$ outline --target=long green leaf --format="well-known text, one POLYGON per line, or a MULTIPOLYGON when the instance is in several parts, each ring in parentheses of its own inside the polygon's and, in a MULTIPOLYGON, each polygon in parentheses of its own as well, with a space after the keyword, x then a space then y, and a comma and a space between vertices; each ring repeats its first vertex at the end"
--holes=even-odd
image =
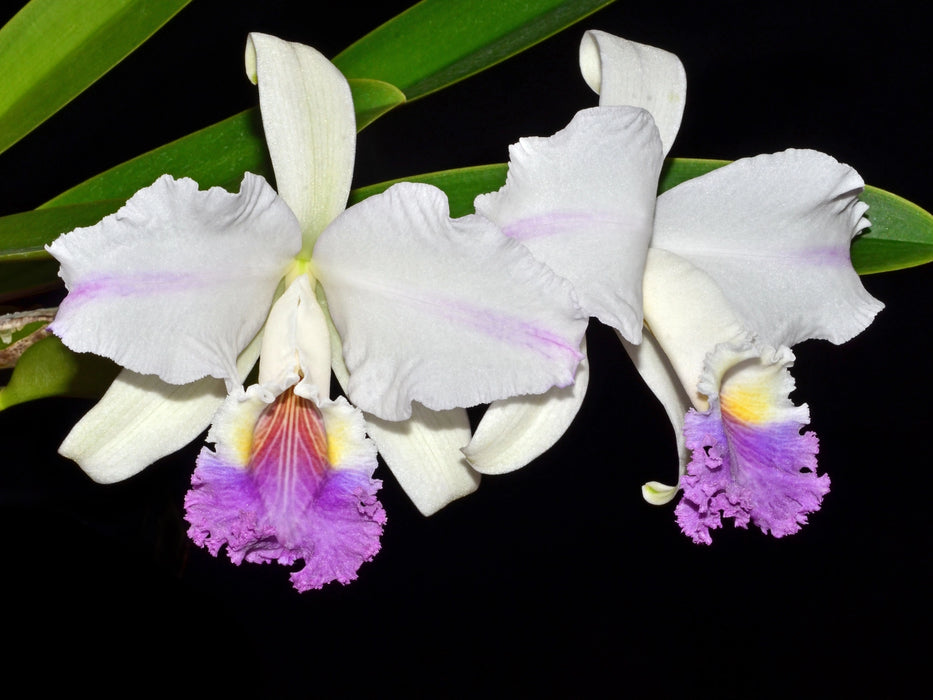
POLYGON ((0 134, 0 152, 4 151, 68 103, 145 41, 191 1, 189 0, 32 0, 0 30, 0 134))
POLYGON ((522 2, 505 2, 501 0, 424 0, 359 40, 334 58, 334 62, 348 78, 373 78, 396 85, 411 101, 472 75, 524 50, 610 4, 615 0, 526 0, 522 2))

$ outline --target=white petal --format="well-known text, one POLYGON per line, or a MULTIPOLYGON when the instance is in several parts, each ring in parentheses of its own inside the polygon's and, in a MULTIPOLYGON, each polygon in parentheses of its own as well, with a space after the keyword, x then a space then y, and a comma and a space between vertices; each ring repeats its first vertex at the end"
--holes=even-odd
POLYGON ((468 464, 461 451, 470 438, 470 428, 466 410, 431 411, 414 403, 411 418, 404 421, 385 421, 367 414, 367 431, 396 479, 418 509, 425 516, 431 515, 452 501, 476 491, 481 477, 468 464))
POLYGON ((678 56, 658 48, 626 40, 601 31, 588 31, 584 35, 580 48, 580 66, 584 78, 592 89, 600 95, 600 105, 627 105, 644 108, 651 113, 660 132, 664 156, 668 153, 680 127, 686 96, 686 73, 678 56))
MULTIPOLYGON (((153 376, 144 376, 124 369, 118 376, 103 397, 75 426, 66 437, 59 449, 60 454, 75 461, 94 480, 100 483, 113 483, 129 478, 159 459, 187 445, 206 429, 225 398, 224 382, 209 377, 187 385, 169 385, 153 376)), ((260 342, 258 337, 244 350, 238 361, 238 370, 241 378, 246 376, 258 357, 260 342)))
POLYGON ((238 195, 216 188, 201 192, 194 181, 163 176, 151 186, 136 193, 122 209, 93 226, 62 235, 46 249, 61 262, 61 275, 69 291, 51 328, 73 350, 106 356, 128 369, 144 374, 155 374, 171 384, 186 384, 206 376, 226 379, 230 388, 237 383, 236 358, 263 324, 285 264, 297 251, 301 241, 294 215, 262 178, 246 173, 238 195))
POLYGON ((623 107, 606 107, 579 111, 567 127, 549 138, 524 138, 511 147, 507 183, 497 192, 478 196, 475 201, 476 212, 493 220, 509 236, 522 242, 535 256, 573 284, 584 312, 619 330, 635 343, 641 334, 641 280, 646 251, 650 241, 658 178, 663 159, 657 133, 649 115, 642 110, 623 107))
POLYGON ((683 259, 667 251, 653 248, 649 250, 644 279, 645 317, 647 326, 668 359, 673 370, 694 406, 700 411, 708 409, 707 397, 698 392, 697 386, 704 368, 706 356, 720 343, 736 342, 748 336, 722 292, 712 278, 683 259))
POLYGON ((455 220, 449 219, 446 196, 435 187, 404 182, 347 210, 322 234, 314 250, 315 273, 324 288, 330 313, 342 340, 344 360, 350 373, 347 389, 351 401, 365 411, 390 421, 408 418, 412 400, 436 410, 474 405, 516 395, 540 393, 555 385, 569 386, 581 356, 578 349, 587 323, 574 302, 571 286, 533 258, 526 248, 506 237, 489 221, 475 215, 455 220))
POLYGON ((275 172, 277 189, 299 220, 304 238, 303 253, 309 254, 317 236, 346 206, 354 164, 356 131, 354 107, 348 83, 338 69, 320 53, 308 46, 284 41, 270 35, 251 33, 248 39, 246 51, 246 66, 248 77, 259 86, 259 98, 265 136, 275 172))
POLYGON ((824 338, 838 344, 849 339, 868 326, 883 305, 868 294, 852 266, 849 255, 851 239, 868 224, 863 217, 867 206, 857 199, 864 183, 853 169, 824 154, 807 150, 792 150, 740 160, 667 191, 658 200, 653 246, 675 252, 714 278, 745 326, 769 345, 791 345, 809 338, 824 338))
POLYGON ((642 494, 646 501, 655 505, 662 505, 671 501, 678 491, 679 479, 685 472, 689 456, 685 443, 683 431, 684 425, 684 417, 691 404, 689 399, 675 372, 651 333, 646 331, 641 344, 633 345, 620 336, 621 342, 642 378, 661 404, 672 426, 675 440, 678 465, 677 480, 672 487, 654 480, 642 485, 642 494))
POLYGON ((585 358, 580 362, 574 384, 568 387, 554 388, 543 394, 529 397, 515 397, 494 402, 487 408, 470 442, 462 451, 474 469, 483 474, 503 474, 523 467, 552 447, 568 429, 579 410, 585 396, 589 378, 589 367, 584 343, 581 348, 585 358))
MULTIPOLYGON (((274 304, 266 323, 264 332, 258 381, 260 385, 291 386, 291 377, 302 376, 301 385, 309 384, 315 387, 319 396, 324 399, 329 398, 331 370, 331 345, 330 334, 324 314, 314 295, 307 275, 302 274, 292 282, 283 294, 274 304)), ((295 392, 310 399, 299 386, 295 392)))

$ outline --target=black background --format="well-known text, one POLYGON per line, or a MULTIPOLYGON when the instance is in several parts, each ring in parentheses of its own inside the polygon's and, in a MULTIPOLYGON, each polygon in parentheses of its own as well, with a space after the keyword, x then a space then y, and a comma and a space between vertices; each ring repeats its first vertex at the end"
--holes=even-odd
MULTIPOLYGON (((298 595, 280 566, 234 566, 187 543, 181 505, 198 443, 118 485, 96 486, 73 464, 57 456, 56 447, 90 402, 56 398, 0 413, 2 525, 6 540, 2 579, 7 618, 2 634, 17 650, 2 656, 8 679, 27 674, 38 687, 186 694, 195 690, 261 691, 265 697, 405 694, 410 697, 623 696, 765 697, 784 694, 800 697, 858 689, 879 697, 904 697, 912 684, 925 682, 929 652, 930 438, 932 267, 864 277, 866 288, 888 305, 868 331, 842 347, 812 341, 796 347, 797 402, 808 402, 832 490, 802 533, 780 540, 726 526, 706 548, 679 534, 671 508, 648 506, 638 490, 646 479, 670 479, 676 466, 667 421, 608 331, 594 322, 588 333, 593 376, 583 408, 572 428, 549 454, 517 473, 484 480, 479 491, 427 519, 418 514, 384 466, 382 500, 389 516, 381 552, 352 585, 298 595)), ((805 3, 622 3, 615 5, 485 73, 394 111, 363 131, 358 139, 356 186, 432 170, 507 160, 507 145, 526 135, 551 135, 596 99, 578 75, 577 49, 583 30, 597 27, 680 55, 688 75, 687 110, 671 155, 731 159, 798 146, 820 149, 857 168, 866 181, 930 208, 927 16, 905 4, 848 3, 843 10, 805 3)), ((331 57, 406 5, 338 2, 310 16, 304 2, 195 0, 152 40, 38 130, 1 156, 0 215, 26 210, 94 173, 257 103, 255 91, 242 72, 246 32, 263 31, 309 44, 331 57)))

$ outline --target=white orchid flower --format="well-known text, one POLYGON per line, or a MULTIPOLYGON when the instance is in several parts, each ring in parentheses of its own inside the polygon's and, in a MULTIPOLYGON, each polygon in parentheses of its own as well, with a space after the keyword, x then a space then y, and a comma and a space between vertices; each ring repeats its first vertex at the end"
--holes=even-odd
MULTIPOLYGON (((720 526, 722 514, 744 526, 750 521, 777 537, 797 531, 828 490, 828 477, 816 475, 816 437, 799 429, 809 421, 807 406, 794 406, 788 396, 794 385, 788 371, 794 357, 788 346, 808 338, 824 338, 839 344, 866 328, 881 307, 864 289, 848 258, 851 239, 866 226, 865 205, 857 199, 864 183, 855 171, 820 152, 792 151, 744 159, 673 188, 656 200, 650 248, 644 258, 643 309, 647 330, 642 343, 616 325, 621 340, 646 381, 663 404, 676 432, 683 482, 671 487, 653 481, 642 488, 647 501, 669 502, 683 485, 684 497, 676 510, 682 529, 697 542, 710 542, 709 530, 720 526)), ((650 111, 667 153, 678 129, 686 93, 679 61, 673 55, 599 32, 588 32, 581 47, 581 66, 589 84, 601 94, 599 111, 610 121, 623 104, 650 111)), ((592 234, 583 216, 558 229, 552 222, 568 222, 563 201, 548 207, 561 176, 543 166, 535 179, 511 178, 513 166, 524 174, 538 167, 519 144, 510 161, 510 180, 500 192, 477 198, 477 208, 509 232, 517 231, 536 256, 567 276, 582 300, 592 299, 593 277, 568 273, 564 258, 574 257, 577 268, 602 262, 579 260, 593 254, 585 243, 592 234), (547 246, 530 234, 530 222, 541 222, 537 229, 543 239, 559 235, 547 246)), ((500 402, 489 426, 481 424, 466 453, 479 471, 489 473, 523 465, 557 439, 575 415, 580 400, 548 402, 546 394, 534 405, 517 398, 500 402), (504 417, 511 421, 511 433, 500 430, 504 417), (511 462, 496 462, 499 454, 508 454, 511 462)), ((607 148, 601 136, 585 137, 573 150, 563 149, 549 158, 586 180, 579 188, 604 190, 607 180, 601 167, 587 168, 607 148)), ((589 206, 601 214, 617 206, 616 220, 630 205, 626 196, 611 194, 589 206)), ((646 188, 657 186, 657 171, 641 168, 646 188)), ((562 134, 535 143, 558 151, 562 134)), ((640 260, 617 262, 631 270, 640 260)), ((634 255, 641 244, 640 237, 628 252, 634 255)))
MULTIPOLYGON (((434 187, 402 184, 345 211, 356 145, 353 106, 347 82, 332 64, 311 48, 252 33, 247 46, 247 72, 259 84, 261 113, 280 194, 259 177, 247 173, 238 195, 165 176, 132 197, 121 210, 96 225, 65 234, 50 246, 69 292, 51 328, 72 349, 105 355, 139 376, 154 375, 167 384, 194 387, 212 377, 225 383, 228 397, 190 388, 195 398, 161 401, 158 416, 179 413, 202 429, 206 405, 222 403, 207 438, 217 450, 202 449, 186 504, 192 539, 215 554, 225 545, 233 562, 275 560, 286 565, 305 560, 291 580, 299 590, 355 579, 357 568, 377 552, 385 515, 376 498, 376 447, 365 436, 370 431, 390 464, 398 457, 404 468, 420 458, 442 465, 434 470, 444 479, 464 462, 458 451, 470 436, 462 407, 572 384, 585 324, 569 285, 481 216, 450 220, 445 196, 434 187), (332 363, 357 409, 343 399, 328 399, 332 363), (258 383, 245 390, 240 386, 261 345, 258 383), (401 431, 368 427, 360 408, 385 424, 403 422, 401 431), (331 337, 323 300, 341 338, 331 337)), ((152 449, 137 451, 112 434, 127 423, 106 429, 93 417, 62 448, 101 481, 121 479, 152 460, 152 449), (104 434, 88 437, 91 424, 104 434)), ((146 418, 132 431, 136 440, 159 440, 165 430, 146 418)), ((417 494, 450 493, 430 483, 417 494)), ((131 395, 118 388, 114 407, 131 395)), ((151 383, 146 392, 166 395, 151 383)))

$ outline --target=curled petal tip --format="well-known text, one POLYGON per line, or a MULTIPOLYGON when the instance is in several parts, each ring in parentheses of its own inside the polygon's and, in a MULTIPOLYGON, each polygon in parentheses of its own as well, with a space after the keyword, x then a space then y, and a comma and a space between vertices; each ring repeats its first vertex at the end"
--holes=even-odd
POLYGON ((645 483, 642 487, 642 495, 645 501, 653 505, 664 505, 670 502, 675 497, 679 490, 679 486, 669 486, 656 481, 652 481, 645 483))

